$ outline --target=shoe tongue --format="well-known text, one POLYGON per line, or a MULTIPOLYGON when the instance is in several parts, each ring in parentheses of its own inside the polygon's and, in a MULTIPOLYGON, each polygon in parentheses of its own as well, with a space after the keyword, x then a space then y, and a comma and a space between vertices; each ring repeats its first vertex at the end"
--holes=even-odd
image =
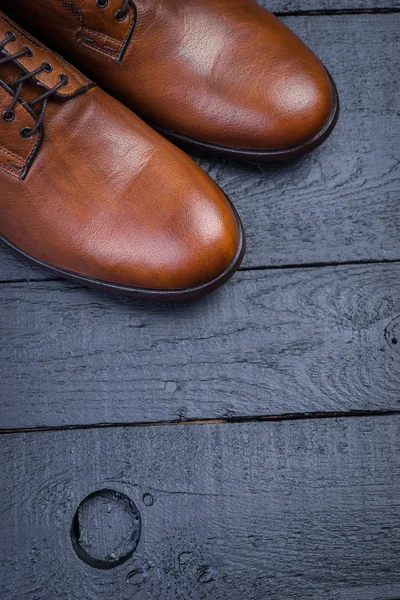
POLYGON ((24 85, 23 98, 28 101, 39 95, 37 84, 41 87, 40 93, 43 93, 43 89, 50 89, 59 83, 61 75, 66 75, 68 79, 68 84, 60 88, 54 95, 60 98, 68 98, 87 91, 93 84, 77 70, 55 53, 49 50, 34 38, 22 30, 12 21, 0 12, 0 42, 6 39, 9 33, 13 33, 16 39, 7 43, 4 47, 5 52, 12 56, 27 46, 31 51, 32 56, 22 56, 12 62, 0 66, 0 79, 9 85, 24 74, 31 72, 38 68, 44 63, 49 63, 52 68, 51 72, 40 71, 31 81, 24 85))

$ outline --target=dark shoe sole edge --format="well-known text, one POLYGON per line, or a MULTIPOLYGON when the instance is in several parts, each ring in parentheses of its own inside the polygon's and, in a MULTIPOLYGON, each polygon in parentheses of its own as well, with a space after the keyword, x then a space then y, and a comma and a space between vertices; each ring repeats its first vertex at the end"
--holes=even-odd
POLYGON ((297 158, 315 149, 323 143, 330 135, 334 129, 338 120, 340 109, 339 95, 335 83, 327 70, 333 88, 334 100, 333 108, 330 116, 327 122, 324 126, 314 137, 299 145, 284 149, 279 150, 245 149, 228 147, 210 143, 181 134, 174 131, 165 129, 148 121, 147 122, 152 128, 169 140, 184 150, 196 152, 209 156, 217 156, 251 162, 264 162, 283 161, 297 158))
POLYGON ((239 242, 237 252, 233 260, 227 269, 217 277, 210 281, 195 287, 178 290, 157 290, 131 287, 90 278, 71 271, 65 270, 39 260, 26 253, 0 234, 0 239, 15 252, 24 258, 33 265, 64 279, 83 285, 83 286, 116 294, 127 296, 137 299, 143 299, 157 301, 178 301, 196 299, 217 289, 229 280, 239 268, 244 256, 246 248, 246 242, 244 229, 240 218, 234 206, 228 198, 228 201, 234 213, 237 222, 239 233, 239 242))

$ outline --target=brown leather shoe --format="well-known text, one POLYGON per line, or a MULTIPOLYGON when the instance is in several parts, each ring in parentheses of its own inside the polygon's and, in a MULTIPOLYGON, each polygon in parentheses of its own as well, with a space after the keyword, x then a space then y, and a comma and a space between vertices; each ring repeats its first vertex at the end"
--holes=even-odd
POLYGON ((1 2, 34 32, 39 32, 55 49, 68 56, 76 65, 167 137, 181 146, 249 160, 278 160, 297 156, 315 148, 327 138, 336 123, 339 107, 337 91, 324 66, 301 40, 279 20, 251 0, 1 0, 1 2))
POLYGON ((97 87, 55 53, 51 52, 0 13, 0 238, 33 262, 56 274, 84 284, 134 296, 160 299, 179 299, 198 296, 214 289, 227 280, 239 266, 244 250, 244 235, 238 216, 220 189, 192 160, 145 124, 129 110, 97 87))

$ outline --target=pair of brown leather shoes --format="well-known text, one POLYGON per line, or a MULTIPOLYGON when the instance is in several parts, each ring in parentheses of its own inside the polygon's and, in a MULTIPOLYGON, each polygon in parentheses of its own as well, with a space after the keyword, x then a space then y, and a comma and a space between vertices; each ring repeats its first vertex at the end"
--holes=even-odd
POLYGON ((316 56, 282 23, 252 0, 23 0, 0 0, 0 8, 81 69, 84 75, 0 12, 0 237, 27 258, 61 276, 96 287, 140 297, 170 299, 200 296, 224 283, 239 267, 245 248, 243 227, 233 206, 215 183, 185 154, 154 130, 185 148, 248 160, 277 160, 297 156, 318 146, 331 132, 338 116, 338 96, 331 78, 316 56), (87 76, 97 81, 108 94, 89 80, 87 76))

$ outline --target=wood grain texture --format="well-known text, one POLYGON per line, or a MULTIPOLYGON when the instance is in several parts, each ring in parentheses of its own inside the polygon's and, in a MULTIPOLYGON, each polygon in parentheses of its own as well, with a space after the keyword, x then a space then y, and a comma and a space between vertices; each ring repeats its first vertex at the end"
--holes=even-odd
POLYGON ((391 10, 395 10, 400 8, 400 0, 258 0, 256 1, 270 11, 280 13, 306 12, 307 11, 316 12, 331 11, 345 11, 360 10, 365 11, 369 10, 374 11, 379 11, 384 9, 391 10))
POLYGON ((400 264, 375 265, 242 272, 220 291, 196 303, 180 305, 139 303, 86 290, 69 284, 50 283, 15 284, 3 286, 0 298, 0 371, 2 408, 0 427, 11 428, 80 424, 146 422, 324 411, 400 409, 400 344, 393 343, 400 310, 400 264))
MULTIPOLYGON (((284 19, 322 58, 336 80, 341 95, 342 113, 337 129, 325 145, 312 154, 296 162, 277 166, 252 166, 224 161, 199 159, 200 163, 229 195, 241 212, 248 237, 248 250, 244 265, 248 267, 339 262, 361 260, 400 259, 400 215, 398 209, 400 162, 398 103, 397 60, 400 49, 400 14, 351 16, 297 17, 284 19)), ((15 258, 1 246, 0 251, 0 280, 41 279, 48 276, 15 258)))
POLYGON ((228 425, 150 427, 6 435, 0 436, 0 460, 3 485, 0 490, 2 533, 8 543, 0 548, 1 600, 189 600, 389 600, 400 595, 400 417, 367 418, 228 425), (136 552, 128 562, 110 571, 90 568, 76 556, 68 534, 76 508, 88 494, 108 487, 128 495, 141 511, 142 533, 136 552))

